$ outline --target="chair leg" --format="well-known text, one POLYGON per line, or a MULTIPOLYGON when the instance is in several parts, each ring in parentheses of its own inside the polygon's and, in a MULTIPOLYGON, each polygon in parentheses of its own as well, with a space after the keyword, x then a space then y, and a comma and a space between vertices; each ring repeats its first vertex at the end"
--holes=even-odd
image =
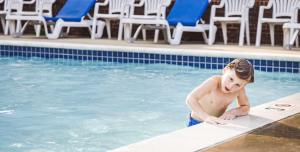
POLYGON ((157 43, 158 42, 159 34, 159 30, 157 29, 155 30, 154 43, 157 43))
POLYGON ((1 23, 3 31, 4 33, 5 31, 5 19, 1 17, 1 23))
POLYGON ((228 40, 227 39, 227 24, 223 22, 221 24, 223 35, 224 44, 227 44, 228 40))
MULTIPOLYGON (((36 33, 36 37, 40 37, 41 27, 41 25, 34 25, 34 28, 36 33)), ((22 31, 22 33, 23 33, 23 32, 22 31)))
POLYGON ((245 33, 245 21, 242 21, 241 24, 240 31, 239 42, 239 46, 243 46, 245 33))
POLYGON ((261 43, 261 36, 262 24, 260 20, 259 20, 257 25, 256 40, 256 45, 255 43, 256 47, 259 47, 261 43))
POLYGON ((143 40, 146 41, 147 37, 146 36, 146 29, 142 29, 143 40))
POLYGON ((213 21, 211 21, 209 29, 209 41, 208 45, 212 45, 214 42, 215 38, 215 34, 214 34, 216 31, 215 26, 213 21))
POLYGON ((97 25, 96 28, 97 26, 96 32, 97 30, 96 37, 97 38, 101 38, 103 36, 103 32, 105 25, 106 24, 102 21, 97 21, 97 25))
POLYGON ((106 27, 107 31, 108 39, 111 39, 111 27, 110 20, 106 20, 106 27))
POLYGON ((13 36, 18 37, 20 37, 21 33, 21 27, 22 29, 21 21, 19 20, 17 20, 16 30, 13 36))
POLYGON ((124 26, 124 39, 127 41, 129 41, 131 37, 130 25, 126 24, 124 26))
POLYGON ((270 29, 270 33, 271 45, 274 46, 275 45, 274 34, 275 36, 274 29, 274 24, 269 24, 270 29))
POLYGON ((176 30, 174 32, 176 33, 173 33, 174 37, 170 43, 170 44, 175 45, 179 45, 180 44, 183 32, 182 26, 179 22, 176 27, 176 30))
POLYGON ((298 36, 299 30, 294 30, 292 35, 290 35, 290 39, 289 44, 291 47, 295 42, 296 41, 298 36))
POLYGON ((285 48, 289 48, 289 45, 290 37, 292 34, 289 28, 283 28, 283 47, 285 48))
POLYGON ((97 19, 95 16, 93 19, 92 30, 91 35, 91 39, 95 39, 96 38, 96 34, 97 30, 96 32, 97 26, 97 19))
POLYGON ((10 20, 6 20, 5 27, 4 35, 6 35, 10 34, 11 35, 15 33, 15 22, 10 20))
POLYGON ((205 31, 203 31, 202 34, 202 36, 206 44, 208 44, 208 40, 207 35, 205 31))
POLYGON ((58 20, 56 23, 56 24, 52 33, 47 35, 48 39, 58 39, 62 31, 63 25, 62 21, 58 20))
MULTIPOLYGON (((22 28, 20 32, 23 36, 23 34, 26 28, 29 23, 28 21, 26 22, 25 23, 22 28)), ((34 26, 34 28, 35 28, 35 27, 34 26)))
POLYGON ((297 42, 295 42, 296 44, 297 49, 299 46, 299 37, 298 35, 295 41, 297 42))
POLYGON ((250 46, 250 31, 249 24, 249 20, 247 20, 246 23, 245 27, 246 25, 246 35, 247 41, 247 45, 250 46))
POLYGON ((118 35, 118 39, 119 41, 122 40, 123 34, 123 26, 124 26, 122 22, 120 20, 119 24, 118 35))
POLYGON ((136 40, 139 34, 143 27, 143 25, 140 25, 137 29, 134 35, 133 39, 136 40))

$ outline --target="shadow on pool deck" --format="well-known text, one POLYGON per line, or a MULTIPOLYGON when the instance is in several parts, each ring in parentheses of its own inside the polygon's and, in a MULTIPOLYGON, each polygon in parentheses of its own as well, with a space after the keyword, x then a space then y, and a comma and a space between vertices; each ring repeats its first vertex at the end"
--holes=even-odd
POLYGON ((257 129, 250 133, 239 137, 230 141, 221 144, 203 151, 208 152, 231 152, 235 151, 242 152, 300 152, 300 113, 297 114, 282 120, 267 125, 258 129, 257 129))

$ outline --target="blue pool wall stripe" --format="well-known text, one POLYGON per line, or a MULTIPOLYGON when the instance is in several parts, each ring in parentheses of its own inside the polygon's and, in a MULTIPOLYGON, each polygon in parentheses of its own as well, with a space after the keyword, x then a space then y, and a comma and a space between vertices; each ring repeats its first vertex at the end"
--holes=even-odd
MULTIPOLYGON (((0 45, 0 56, 13 56, 30 57, 37 57, 49 59, 54 58, 68 59, 88 61, 88 60, 93 61, 114 62, 121 63, 129 63, 152 64, 158 63, 163 64, 170 64, 184 66, 189 66, 198 68, 209 69, 223 69, 223 67, 235 58, 223 57, 197 56, 193 55, 183 55, 167 54, 138 52, 118 51, 94 50, 74 49, 60 48, 38 47, 21 46, 7 45, 0 45)), ((268 72, 281 72, 296 73, 300 73, 300 61, 285 61, 277 60, 255 59, 248 59, 253 65, 256 70, 268 72)))

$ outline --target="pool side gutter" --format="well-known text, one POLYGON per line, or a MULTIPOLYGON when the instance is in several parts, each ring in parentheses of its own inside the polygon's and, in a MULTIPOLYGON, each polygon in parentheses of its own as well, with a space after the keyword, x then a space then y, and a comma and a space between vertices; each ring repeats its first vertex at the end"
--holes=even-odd
POLYGON ((249 115, 238 118, 230 121, 225 125, 213 125, 205 123, 200 124, 192 127, 186 128, 169 133, 158 136, 136 143, 113 150, 111 152, 166 152, 170 151, 175 152, 191 152, 204 150, 206 149, 225 142, 234 138, 236 138, 253 130, 274 122, 296 114, 300 112, 300 92, 292 95, 273 101, 251 108, 249 115))

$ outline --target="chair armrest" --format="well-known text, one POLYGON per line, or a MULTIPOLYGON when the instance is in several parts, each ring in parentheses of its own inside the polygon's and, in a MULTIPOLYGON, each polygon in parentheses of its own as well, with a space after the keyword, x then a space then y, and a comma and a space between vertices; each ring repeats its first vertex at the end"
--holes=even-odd
POLYGON ((120 19, 125 18, 123 17, 127 15, 127 17, 129 17, 133 15, 134 13, 134 11, 133 6, 134 8, 133 4, 125 4, 121 13, 120 14, 120 19))
POLYGON ((36 2, 36 0, 32 0, 28 1, 23 1, 23 4, 32 4, 36 2))
POLYGON ((254 4, 255 4, 255 0, 250 0, 247 6, 247 8, 253 8, 254 4))
POLYGON ((212 19, 212 17, 215 17, 216 13, 216 9, 219 8, 223 8, 225 6, 225 2, 226 1, 222 0, 219 5, 212 5, 211 10, 210 18, 212 19))
POLYGON ((170 5, 166 5, 162 4, 159 8, 156 16, 156 19, 161 19, 161 18, 165 19, 166 17, 166 8, 170 5))
POLYGON ((105 0, 104 2, 98 2, 95 4, 95 8, 101 6, 107 6, 109 2, 109 0, 105 0))
POLYGON ((161 5, 167 7, 171 4, 171 2, 172 0, 165 0, 163 4, 161 5))
POLYGON ((259 13, 258 20, 262 19, 264 14, 264 10, 267 9, 271 9, 273 5, 274 1, 272 0, 270 0, 267 6, 260 6, 259 9, 259 13))
POLYGON ((145 1, 146 0, 142 0, 137 4, 133 4, 134 7, 142 7, 144 5, 145 1))
POLYGON ((109 0, 105 0, 104 2, 97 2, 94 7, 94 17, 96 13, 97 14, 98 14, 100 6, 107 6, 109 2, 109 0))
POLYGON ((275 0, 271 0, 269 1, 267 6, 260 6, 260 10, 267 9, 271 9, 273 5, 274 1, 275 0))
POLYGON ((51 4, 55 3, 56 0, 38 0, 43 4, 51 4))
POLYGON ((292 18, 292 22, 297 23, 298 19, 298 12, 300 8, 300 6, 298 6, 294 8, 294 12, 293 12, 292 16, 291 20, 292 18))

